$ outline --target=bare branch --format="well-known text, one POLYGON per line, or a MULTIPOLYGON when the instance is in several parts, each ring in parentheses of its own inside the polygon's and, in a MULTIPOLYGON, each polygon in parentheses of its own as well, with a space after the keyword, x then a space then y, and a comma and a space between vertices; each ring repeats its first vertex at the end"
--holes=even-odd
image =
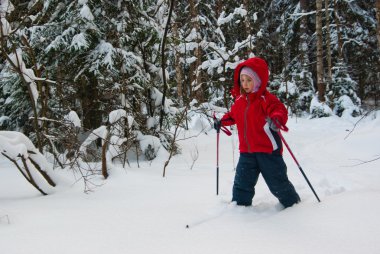
POLYGON ((197 146, 195 144, 195 149, 192 151, 191 152, 192 163, 190 169, 191 170, 192 170, 195 163, 198 160, 199 156, 199 151, 197 146))
POLYGON ((352 129, 346 136, 344 139, 345 141, 348 138, 355 129, 356 127, 359 123, 361 121, 365 118, 371 113, 374 111, 378 110, 379 108, 380 107, 376 108, 375 108, 367 112, 355 123, 353 128, 352 129))
POLYGON ((359 163, 354 165, 348 166, 345 167, 354 167, 369 163, 379 160, 380 160, 380 156, 377 157, 371 160, 365 161, 358 159, 356 160, 359 161, 361 162, 359 163))

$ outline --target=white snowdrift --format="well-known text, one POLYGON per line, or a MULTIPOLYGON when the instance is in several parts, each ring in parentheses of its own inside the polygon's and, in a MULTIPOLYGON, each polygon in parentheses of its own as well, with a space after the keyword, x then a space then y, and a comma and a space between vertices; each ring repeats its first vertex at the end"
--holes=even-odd
POLYGON ((277 201, 270 193, 262 178, 259 179, 252 207, 239 207, 230 203, 234 172, 233 167, 237 159, 233 152, 232 139, 236 140, 236 136, 230 137, 220 134, 220 195, 215 195, 216 153, 216 133, 212 130, 195 138, 187 139, 199 131, 180 132, 182 154, 174 157, 168 166, 166 177, 162 178, 163 163, 168 156, 160 153, 152 162, 140 162, 140 169, 134 160, 130 159, 130 166, 123 169, 115 165, 108 180, 98 179, 96 183, 104 184, 90 195, 83 194, 83 186, 78 184, 67 190, 43 198, 23 180, 6 160, 0 159, 0 206, 2 213, 8 215, 11 223, 0 219, 0 245, 1 253, 11 254, 72 253, 92 254, 97 253, 117 254, 122 253, 145 254, 157 253, 184 254, 212 253, 225 254, 237 253, 242 254, 262 253, 293 254, 315 254, 330 253, 339 254, 380 254, 380 243, 377 238, 380 233, 380 170, 380 142, 380 111, 364 119, 353 128, 358 119, 331 117, 316 119, 290 118, 288 125, 290 132, 284 135, 322 201, 318 204, 288 152, 284 150, 284 157, 288 167, 289 176, 300 195, 303 202, 291 208, 282 211, 277 201), (191 170, 195 150, 199 151, 199 157, 191 170))

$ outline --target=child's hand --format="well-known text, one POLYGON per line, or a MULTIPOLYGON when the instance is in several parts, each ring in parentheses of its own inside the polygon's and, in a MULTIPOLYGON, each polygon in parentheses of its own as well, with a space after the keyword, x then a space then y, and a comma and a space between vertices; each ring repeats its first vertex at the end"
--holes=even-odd
POLYGON ((274 130, 272 131, 278 132, 279 130, 280 125, 275 122, 278 122, 278 119, 274 118, 275 119, 272 119, 268 117, 266 119, 267 123, 268 122, 270 129, 274 130))
POLYGON ((214 121, 214 129, 218 131, 221 129, 221 120, 216 118, 215 116, 214 121))
POLYGON ((273 130, 277 132, 280 130, 282 130, 286 132, 289 130, 287 126, 281 122, 282 118, 278 117, 275 115, 271 117, 273 118, 266 117, 268 118, 266 119, 269 124, 269 127, 273 130))

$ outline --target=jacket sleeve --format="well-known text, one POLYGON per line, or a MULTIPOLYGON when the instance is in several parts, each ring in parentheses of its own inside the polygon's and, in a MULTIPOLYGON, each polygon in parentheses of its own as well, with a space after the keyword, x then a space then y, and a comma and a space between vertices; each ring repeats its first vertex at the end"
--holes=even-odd
POLYGON ((271 94, 268 91, 268 94, 264 97, 266 97, 265 108, 264 106, 265 114, 268 116, 272 119, 277 118, 281 125, 286 125, 288 118, 288 112, 284 105, 275 95, 271 94))
POLYGON ((221 119, 221 125, 224 126, 228 126, 233 125, 235 124, 234 113, 234 107, 235 109, 234 105, 232 105, 231 110, 225 114, 223 116, 221 119))

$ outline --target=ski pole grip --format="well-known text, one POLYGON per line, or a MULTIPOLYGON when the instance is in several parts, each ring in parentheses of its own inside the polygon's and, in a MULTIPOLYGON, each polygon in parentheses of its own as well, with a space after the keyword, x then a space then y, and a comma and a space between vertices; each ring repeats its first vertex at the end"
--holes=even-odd
POLYGON ((222 126, 221 121, 216 118, 215 111, 213 114, 214 123, 214 127, 217 131, 219 133, 221 129, 226 135, 230 136, 232 135, 231 131, 230 131, 224 126, 222 126), (217 127, 216 125, 217 122, 217 127))

